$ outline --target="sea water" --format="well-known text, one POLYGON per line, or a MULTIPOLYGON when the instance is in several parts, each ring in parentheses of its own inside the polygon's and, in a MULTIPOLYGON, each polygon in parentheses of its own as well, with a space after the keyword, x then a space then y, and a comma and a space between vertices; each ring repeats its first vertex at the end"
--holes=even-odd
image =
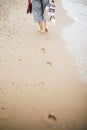
POLYGON ((62 30, 62 36, 66 42, 66 47, 72 55, 75 61, 76 67, 80 75, 80 77, 83 81, 87 83, 87 0, 61 0, 63 6, 67 11, 67 15, 69 15, 74 21, 74 22, 67 26, 62 30))
POLYGON ((77 21, 78 21, 86 25, 87 25, 87 0, 61 0, 63 4, 64 8, 68 10, 68 13, 67 14, 77 21))

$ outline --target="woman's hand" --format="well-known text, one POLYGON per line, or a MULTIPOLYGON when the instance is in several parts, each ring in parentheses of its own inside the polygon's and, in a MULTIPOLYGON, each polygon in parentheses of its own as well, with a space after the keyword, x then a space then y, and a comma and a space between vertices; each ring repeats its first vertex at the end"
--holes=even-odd
POLYGON ((32 3, 32 0, 28 0, 29 3, 32 3))
POLYGON ((52 3, 54 3, 54 0, 52 0, 52 3))

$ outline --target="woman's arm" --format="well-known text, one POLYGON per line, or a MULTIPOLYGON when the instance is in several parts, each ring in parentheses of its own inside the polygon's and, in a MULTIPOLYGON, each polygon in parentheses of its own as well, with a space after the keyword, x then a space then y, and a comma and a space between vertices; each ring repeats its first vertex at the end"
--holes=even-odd
POLYGON ((52 0, 52 3, 54 3, 54 0, 52 0))
POLYGON ((29 3, 32 3, 32 0, 28 0, 29 3))

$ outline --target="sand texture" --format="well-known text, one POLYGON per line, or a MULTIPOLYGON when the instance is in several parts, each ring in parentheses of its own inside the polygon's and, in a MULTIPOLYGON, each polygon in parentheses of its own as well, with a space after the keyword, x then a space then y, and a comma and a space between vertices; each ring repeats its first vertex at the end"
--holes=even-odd
POLYGON ((38 26, 33 21, 33 15, 27 14, 26 11, 27 5, 27 1, 19 0, 0 0, 0 130, 64 130, 87 130, 87 84, 82 81, 80 77, 79 73, 76 69, 75 61, 72 56, 65 47, 65 42, 61 36, 61 32, 63 28, 73 23, 74 21, 66 15, 66 12, 62 6, 61 2, 57 0, 55 1, 56 5, 56 18, 57 22, 56 26, 49 25, 49 34, 42 34, 38 32, 38 26))

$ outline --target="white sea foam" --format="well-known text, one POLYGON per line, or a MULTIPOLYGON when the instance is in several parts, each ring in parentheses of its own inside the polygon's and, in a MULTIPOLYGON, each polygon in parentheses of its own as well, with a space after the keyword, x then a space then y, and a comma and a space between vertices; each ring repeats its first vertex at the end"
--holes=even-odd
POLYGON ((64 7, 68 12, 67 14, 75 20, 84 24, 87 25, 87 0, 61 0, 64 7))
POLYGON ((87 0, 61 0, 65 9, 67 9, 68 14, 77 22, 74 22, 70 25, 66 27, 62 30, 62 36, 66 42, 66 47, 72 55, 75 60, 76 66, 77 69, 79 73, 82 80, 87 83, 87 25, 86 27, 87 23, 87 0))

